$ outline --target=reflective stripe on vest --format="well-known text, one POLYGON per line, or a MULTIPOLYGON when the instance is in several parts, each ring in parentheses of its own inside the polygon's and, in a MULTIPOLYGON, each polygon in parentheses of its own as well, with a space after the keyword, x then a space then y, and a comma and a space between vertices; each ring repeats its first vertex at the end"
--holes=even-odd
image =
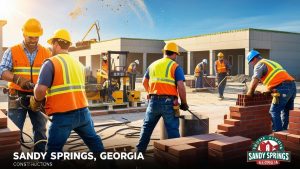
POLYGON ((267 59, 263 59, 258 62, 259 63, 263 63, 267 66, 268 70, 267 74, 263 77, 262 76, 261 80, 266 87, 270 89, 278 85, 282 82, 286 80, 294 80, 294 78, 289 75, 286 71, 287 70, 283 69, 281 65, 274 61, 272 61, 267 59))
POLYGON ((175 69, 177 68, 178 64, 172 60, 168 58, 163 58, 156 61, 149 66, 149 87, 150 85, 149 92, 150 94, 167 95, 172 95, 177 96, 177 89, 175 79, 175 69))
POLYGON ((220 60, 218 60, 216 61, 217 65, 217 72, 220 73, 224 73, 227 71, 224 59, 222 63, 221 64, 220 60))
POLYGON ((84 67, 80 62, 76 60, 71 56, 67 54, 59 54, 49 59, 53 63, 54 67, 54 77, 52 86, 47 91, 47 98, 45 108, 47 114, 50 115, 54 113, 63 113, 81 108, 87 107, 88 103, 85 92, 85 71, 84 67))
MULTIPOLYGON (((11 48, 12 56, 12 62, 13 66, 12 73, 23 77, 27 79, 36 84, 38 77, 40 69, 45 59, 49 58, 50 56, 50 51, 49 51, 45 48, 39 45, 37 50, 38 50, 32 65, 30 63, 28 58, 25 53, 23 44, 20 44, 16 45, 11 48)), ((28 92, 32 92, 32 90, 23 90, 22 88, 15 84, 9 81, 8 86, 11 89, 15 89, 21 91, 28 92)))

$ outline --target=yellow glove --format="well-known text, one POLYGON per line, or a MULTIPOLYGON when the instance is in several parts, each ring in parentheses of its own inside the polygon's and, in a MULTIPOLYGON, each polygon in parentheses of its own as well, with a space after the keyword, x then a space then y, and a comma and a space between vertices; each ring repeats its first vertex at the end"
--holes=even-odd
POLYGON ((30 105, 29 106, 32 111, 37 112, 42 110, 42 109, 43 103, 42 105, 43 101, 38 101, 33 97, 35 96, 31 96, 30 99, 30 105))
POLYGON ((272 93, 273 99, 272 100, 272 104, 279 104, 279 101, 280 93, 276 92, 277 93, 272 93))

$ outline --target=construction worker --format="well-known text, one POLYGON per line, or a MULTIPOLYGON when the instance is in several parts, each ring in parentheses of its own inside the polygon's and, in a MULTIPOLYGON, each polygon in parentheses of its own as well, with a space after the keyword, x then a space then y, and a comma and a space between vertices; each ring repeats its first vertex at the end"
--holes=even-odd
MULTIPOLYGON (((28 95, 33 95, 33 89, 34 85, 37 81, 38 76, 41 66, 45 59, 49 58, 51 54, 49 50, 39 44, 39 38, 43 33, 43 29, 39 21, 34 18, 30 18, 24 23, 22 30, 24 39, 22 43, 13 46, 7 49, 4 54, 2 60, 0 67, 0 71, 1 79, 8 81, 9 94, 8 109, 8 116, 16 125, 22 132, 25 120, 28 113, 30 119, 33 127, 33 135, 35 143, 40 140, 46 140, 46 123, 47 121, 41 113, 42 112, 34 112, 26 108, 29 104, 28 95), (22 105, 17 104, 17 98, 22 97, 22 105)), ((40 152, 44 152, 46 143, 44 142, 40 142, 34 147, 34 151, 40 152)))
POLYGON ((101 73, 101 79, 100 84, 105 84, 103 83, 107 80, 108 74, 108 65, 107 56, 105 53, 102 58, 101 69, 102 70, 101 73))
POLYGON ((50 159, 51 152, 62 152, 62 149, 68 138, 73 130, 81 137, 92 153, 98 153, 105 151, 100 137, 96 134, 90 112, 88 108, 88 103, 84 88, 85 82, 84 67, 80 62, 70 55, 68 54, 68 50, 71 44, 71 38, 69 32, 64 29, 59 29, 54 34, 47 42, 52 45, 52 51, 54 56, 48 59, 43 65, 40 72, 38 82, 34 89, 34 95, 30 99, 30 105, 31 109, 39 109, 43 101, 45 101, 45 113, 48 115, 53 117, 52 122, 49 128, 46 160, 50 159))
POLYGON ((227 76, 229 76, 231 66, 228 62, 228 61, 224 59, 224 54, 221 52, 219 52, 217 56, 218 56, 218 60, 215 61, 215 71, 218 82, 218 86, 219 100, 223 100, 224 98, 224 96, 223 96, 227 80, 227 76))
POLYGON ((196 66, 194 71, 194 75, 196 79, 195 80, 195 88, 203 88, 203 76, 206 75, 206 71, 207 59, 203 59, 202 62, 201 62, 196 66))
POLYGON ((272 119, 272 127, 273 131, 287 130, 289 121, 289 110, 294 110, 294 100, 296 96, 296 87, 293 76, 289 75, 287 71, 283 69, 281 65, 274 61, 267 59, 263 59, 258 51, 252 49, 247 56, 248 64, 254 66, 253 74, 249 89, 246 95, 253 95, 256 88, 260 80, 266 88, 267 88, 269 92, 272 92, 273 100, 269 111, 271 115, 272 119))
POLYGON ((171 42, 166 44, 163 50, 164 54, 164 57, 152 63, 148 68, 144 76, 143 81, 143 85, 149 96, 149 100, 143 125, 141 131, 140 138, 139 142, 137 146, 137 151, 144 153, 150 140, 151 135, 157 123, 162 116, 166 129, 167 130, 168 138, 176 138, 180 137, 179 130, 179 116, 178 114, 179 108, 185 111, 189 108, 187 103, 186 96, 186 92, 184 83, 185 79, 183 69, 175 61, 178 54, 179 56, 179 48, 175 43, 171 42), (178 98, 178 93, 181 101, 181 105, 179 107, 178 98))
POLYGON ((130 65, 128 67, 127 72, 129 77, 130 83, 130 88, 131 90, 135 90, 136 75, 137 71, 137 65, 139 65, 139 60, 135 60, 134 62, 130 63, 130 65))

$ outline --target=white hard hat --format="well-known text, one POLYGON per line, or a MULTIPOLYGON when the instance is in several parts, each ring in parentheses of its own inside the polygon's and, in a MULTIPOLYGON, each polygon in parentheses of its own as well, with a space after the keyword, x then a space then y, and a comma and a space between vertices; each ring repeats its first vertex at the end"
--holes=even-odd
POLYGON ((103 57, 103 60, 107 60, 107 56, 105 54, 103 57))
POLYGON ((207 64, 207 59, 203 59, 202 62, 206 64, 207 64))
POLYGON ((139 60, 137 60, 133 61, 137 64, 139 64, 139 60))

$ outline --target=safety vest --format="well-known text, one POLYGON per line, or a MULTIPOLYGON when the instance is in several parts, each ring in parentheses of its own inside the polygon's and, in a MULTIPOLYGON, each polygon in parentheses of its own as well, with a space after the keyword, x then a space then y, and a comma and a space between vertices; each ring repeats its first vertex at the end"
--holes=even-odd
POLYGON ((86 107, 88 106, 87 98, 85 92, 85 77, 84 66, 78 61, 68 54, 60 54, 48 59, 53 63, 54 69, 54 76, 52 86, 47 90, 46 99, 45 109, 47 114, 50 115, 54 113, 63 113, 74 110, 86 107))
POLYGON ((150 94, 163 95, 169 95, 176 96, 178 95, 175 78, 175 71, 178 66, 178 64, 174 61, 169 58, 164 57, 164 58, 158 60, 152 63, 149 67, 149 89, 148 93, 150 94))
MULTIPOLYGON (((22 44, 17 44, 19 45, 16 45, 11 48, 12 56, 12 62, 13 66, 12 73, 23 77, 29 80, 31 80, 32 83, 36 84, 38 77, 40 69, 45 59, 49 58, 51 54, 49 50, 45 48, 40 45, 38 45, 38 50, 32 65, 31 65, 29 60, 25 53, 24 48, 22 44)), ((12 82, 8 82, 8 88, 26 92, 33 92, 33 90, 25 90, 16 84, 12 82)))
POLYGON ((129 64, 131 65, 128 66, 127 72, 132 73, 133 71, 133 67, 137 66, 136 65, 136 64, 137 63, 133 62, 129 64))
POLYGON ((288 74, 286 70, 283 69, 281 65, 274 61, 272 61, 267 59, 263 59, 258 62, 259 63, 263 63, 267 66, 267 70, 268 70, 266 75, 261 78, 262 83, 269 89, 271 89, 282 83, 284 81, 290 81, 294 80, 294 78, 288 74))
POLYGON ((222 64, 220 60, 218 60, 216 61, 217 73, 223 73, 227 72, 227 67, 226 69, 225 61, 223 60, 222 64))
POLYGON ((108 62, 106 61, 107 62, 103 61, 102 62, 102 70, 105 70, 103 71, 108 72, 108 62))
POLYGON ((195 68, 194 72, 194 76, 197 77, 199 77, 201 73, 202 69, 201 71, 201 66, 203 66, 203 64, 199 63, 195 68))

